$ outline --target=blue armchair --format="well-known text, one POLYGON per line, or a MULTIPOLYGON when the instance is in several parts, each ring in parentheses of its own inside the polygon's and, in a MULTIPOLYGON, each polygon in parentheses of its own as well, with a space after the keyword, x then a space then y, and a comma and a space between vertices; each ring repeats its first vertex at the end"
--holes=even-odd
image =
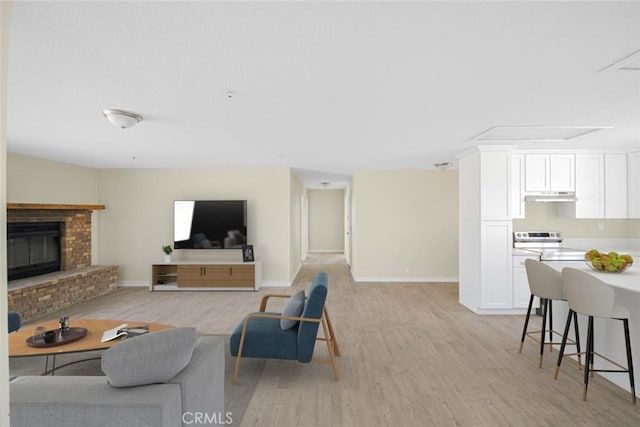
POLYGON ((236 356, 236 360, 233 378, 233 384, 237 384, 240 362, 242 357, 294 360, 304 363, 311 362, 316 340, 326 341, 329 354, 329 360, 319 361, 323 363, 331 363, 335 380, 339 380, 335 357, 341 355, 335 335, 325 304, 327 294, 328 280, 326 273, 318 273, 314 278, 306 299, 301 317, 286 316, 281 313, 266 312, 266 308, 269 298, 289 298, 291 295, 265 295, 262 299, 259 312, 249 314, 236 328, 230 339, 230 349, 232 356, 236 356), (280 323, 280 319, 299 321, 292 329, 282 330, 280 323), (319 325, 322 325, 324 337, 317 337, 319 325))
POLYGON ((20 315, 16 312, 8 312, 8 332, 10 333, 16 331, 20 328, 21 324, 20 315))

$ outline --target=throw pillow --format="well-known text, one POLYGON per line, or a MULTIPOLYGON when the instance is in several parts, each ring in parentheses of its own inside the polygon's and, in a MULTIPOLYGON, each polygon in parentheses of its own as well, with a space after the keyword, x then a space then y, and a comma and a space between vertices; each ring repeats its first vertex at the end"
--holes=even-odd
MULTIPOLYGON (((304 290, 300 290, 291 296, 287 301, 285 305, 283 310, 282 315, 286 316, 299 317, 302 313, 304 307, 305 297, 304 290)), ((282 330, 287 330, 293 328, 298 322, 298 321, 287 319, 280 319, 280 326, 282 330)))
POLYGON ((112 387, 125 387, 159 383, 167 383, 189 363, 197 340, 199 335, 195 328, 188 327, 169 329, 146 334, 125 340, 103 352, 101 365, 108 382, 112 387))

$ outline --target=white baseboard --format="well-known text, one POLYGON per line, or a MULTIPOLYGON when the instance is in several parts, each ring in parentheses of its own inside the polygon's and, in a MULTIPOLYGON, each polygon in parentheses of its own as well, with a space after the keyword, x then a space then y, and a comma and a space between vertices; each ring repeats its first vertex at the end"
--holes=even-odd
POLYGON ((309 250, 308 253, 344 253, 344 249, 317 249, 315 250, 309 250))
POLYGON ((463 303, 459 301, 459 305, 460 304, 471 311, 479 315, 526 315, 527 311, 527 308, 521 308, 499 309, 490 309, 482 308, 475 306, 470 306, 463 303))
POLYGON ((291 283, 278 281, 263 281, 261 284, 262 287, 291 287, 291 283))
POLYGON ((421 283, 456 283, 459 281, 457 277, 354 277, 354 281, 358 284, 363 284, 360 282, 371 282, 375 283, 386 282, 391 282, 396 283, 400 282, 421 283))
POLYGON ((119 287, 147 287, 147 289, 150 285, 149 282, 133 281, 121 281, 116 285, 119 287))

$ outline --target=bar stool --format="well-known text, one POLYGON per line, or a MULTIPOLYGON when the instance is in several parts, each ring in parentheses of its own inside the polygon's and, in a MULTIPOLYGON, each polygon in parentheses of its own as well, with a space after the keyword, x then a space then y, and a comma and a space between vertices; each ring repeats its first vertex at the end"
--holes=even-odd
POLYGON ((628 319, 630 315, 628 308, 616 304, 614 290, 608 285, 592 275, 579 270, 567 267, 562 270, 566 298, 569 305, 569 320, 566 324, 554 378, 557 378, 564 353, 565 344, 570 326, 571 313, 579 313, 588 316, 587 347, 585 354, 585 362, 583 400, 586 400, 588 387, 589 373, 598 372, 627 372, 629 377, 632 401, 635 405, 636 399, 633 368, 628 319), (627 368, 594 351, 593 317, 621 320, 624 328, 627 362, 627 368), (616 366, 621 370, 594 369, 594 359, 596 355, 616 366))
MULTIPOLYGON (((562 335, 558 332, 553 330, 552 300, 565 300, 563 288, 563 282, 561 273, 537 260, 528 259, 524 262, 531 294, 522 334, 519 352, 521 353, 525 339, 527 336, 540 343, 540 350, 539 367, 542 368, 544 349, 544 345, 549 345, 551 352, 554 345, 560 345, 562 342, 553 342, 553 334, 562 335), (527 332, 528 325, 534 299, 536 296, 540 298, 543 308, 542 330, 538 331, 527 332), (549 334, 549 342, 545 342, 545 335, 547 331, 549 334), (540 333, 540 340, 531 335, 540 333), (547 316, 549 319, 549 330, 546 326, 547 316)), ((570 341, 570 345, 576 345, 578 354, 580 351, 579 337, 577 316, 574 312, 575 326, 575 341, 570 341)))

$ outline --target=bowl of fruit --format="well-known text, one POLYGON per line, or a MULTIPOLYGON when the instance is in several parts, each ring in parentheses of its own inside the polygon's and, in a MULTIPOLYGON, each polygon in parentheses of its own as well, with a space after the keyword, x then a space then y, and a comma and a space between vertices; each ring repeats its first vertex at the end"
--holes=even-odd
POLYGON ((599 271, 615 273, 620 273, 626 271, 633 263, 633 259, 631 255, 623 254, 621 255, 615 252, 602 253, 595 249, 593 249, 585 253, 585 263, 594 270, 599 271))

